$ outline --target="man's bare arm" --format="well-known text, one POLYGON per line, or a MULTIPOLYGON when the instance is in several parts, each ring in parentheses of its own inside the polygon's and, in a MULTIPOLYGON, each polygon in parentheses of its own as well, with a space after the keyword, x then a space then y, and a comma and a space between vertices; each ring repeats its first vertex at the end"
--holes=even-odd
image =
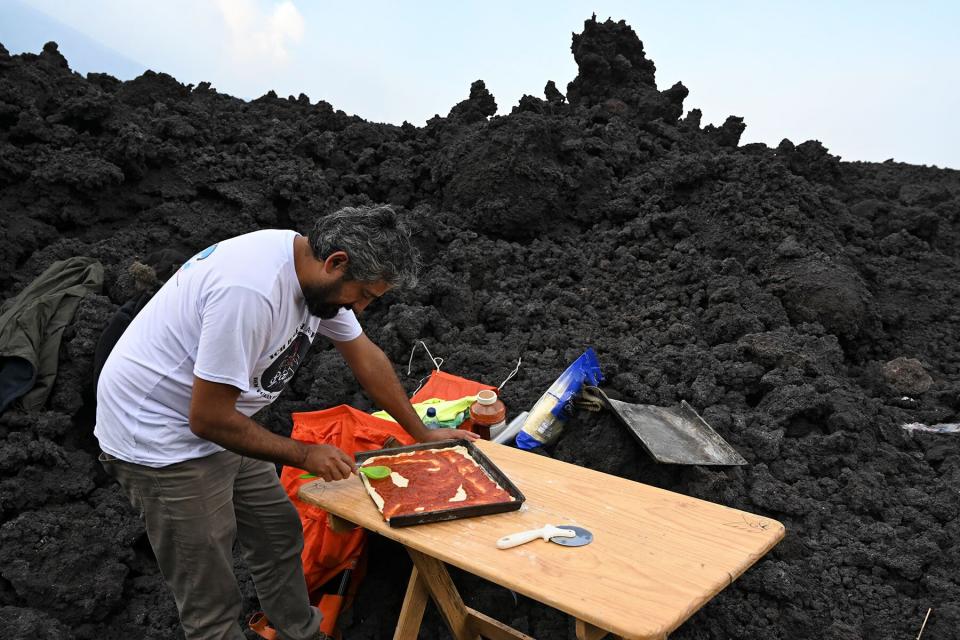
POLYGON ((448 429, 429 430, 425 427, 410 402, 394 371, 393 366, 386 354, 363 333, 358 338, 345 342, 334 342, 337 348, 366 392, 379 407, 386 411, 416 440, 422 442, 452 438, 476 439, 476 435, 468 431, 448 429))
POLYGON ((328 445, 308 445, 273 433, 236 410, 236 401, 241 391, 230 385, 212 382, 195 377, 189 417, 191 431, 199 437, 217 444, 238 454, 303 469, 315 474, 326 480, 337 480, 347 478, 353 472, 353 460, 338 448, 328 445))

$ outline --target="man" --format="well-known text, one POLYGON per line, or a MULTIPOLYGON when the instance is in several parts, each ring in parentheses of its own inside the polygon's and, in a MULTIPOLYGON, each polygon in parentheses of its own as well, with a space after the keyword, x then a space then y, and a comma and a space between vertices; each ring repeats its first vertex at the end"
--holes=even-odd
POLYGON ((328 481, 346 479, 355 470, 352 458, 332 445, 308 445, 272 433, 248 417, 276 399, 297 368, 318 332, 331 339, 369 396, 418 441, 475 436, 464 431, 427 430, 411 406, 385 354, 364 335, 355 315, 391 288, 415 284, 418 259, 408 231, 388 206, 343 209, 318 220, 308 239, 292 231, 264 230, 223 241, 194 256, 167 282, 130 324, 107 359, 98 383, 96 434, 102 450, 101 461, 144 517, 147 533, 162 573, 175 598, 187 639, 240 639, 241 595, 233 574, 232 543, 238 537, 264 610, 284 640, 319 639, 320 612, 309 605, 300 558, 303 542, 298 514, 280 485, 273 462, 304 469, 328 481))

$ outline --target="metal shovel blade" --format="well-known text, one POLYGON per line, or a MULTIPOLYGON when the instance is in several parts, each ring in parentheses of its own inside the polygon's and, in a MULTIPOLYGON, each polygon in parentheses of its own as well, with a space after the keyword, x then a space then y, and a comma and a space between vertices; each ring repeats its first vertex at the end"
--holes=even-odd
POLYGON ((583 389, 584 399, 590 402, 599 402, 612 411, 628 428, 655 460, 662 463, 689 465, 737 466, 746 465, 747 461, 728 443, 684 400, 677 409, 646 405, 633 404, 611 399, 598 387, 588 386, 583 389))

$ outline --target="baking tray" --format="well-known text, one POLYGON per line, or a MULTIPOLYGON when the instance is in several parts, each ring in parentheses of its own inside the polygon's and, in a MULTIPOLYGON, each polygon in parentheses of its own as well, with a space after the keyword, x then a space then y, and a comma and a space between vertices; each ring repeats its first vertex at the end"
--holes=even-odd
POLYGON ((358 464, 372 457, 383 455, 391 455, 427 449, 439 449, 463 446, 482 469, 514 499, 514 501, 453 508, 421 513, 395 516, 386 520, 390 527, 400 527, 459 519, 519 510, 526 498, 501 470, 471 442, 464 439, 425 443, 356 453, 355 458, 358 464))

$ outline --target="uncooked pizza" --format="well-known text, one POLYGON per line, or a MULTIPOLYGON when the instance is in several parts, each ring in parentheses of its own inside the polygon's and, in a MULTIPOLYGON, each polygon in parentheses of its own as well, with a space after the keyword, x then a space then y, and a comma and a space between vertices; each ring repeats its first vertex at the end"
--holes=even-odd
POLYGON ((456 446, 447 448, 425 449, 397 454, 375 456, 364 461, 363 466, 386 465, 392 470, 390 476, 380 479, 371 479, 363 474, 359 474, 369 493, 386 520, 399 516, 433 512, 449 509, 515 501, 514 497, 497 484, 471 456, 466 447, 456 446))

